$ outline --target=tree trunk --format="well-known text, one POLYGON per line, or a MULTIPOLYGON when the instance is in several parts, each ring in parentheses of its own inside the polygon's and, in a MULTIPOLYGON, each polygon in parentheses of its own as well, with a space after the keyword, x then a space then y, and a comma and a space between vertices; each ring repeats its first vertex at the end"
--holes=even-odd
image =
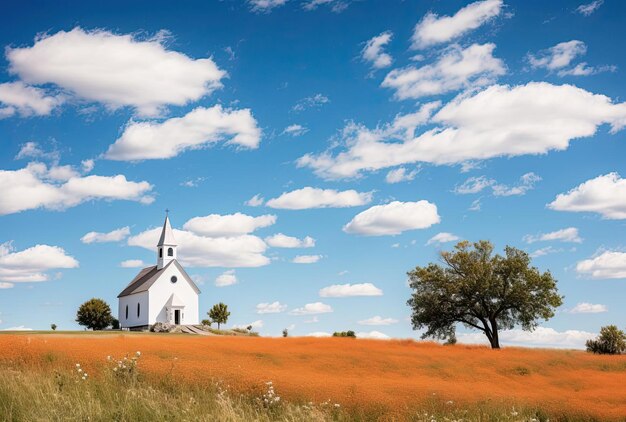
POLYGON ((490 341, 492 349, 500 349, 498 330, 498 328, 497 323, 495 319, 491 319, 490 321, 492 329, 492 335, 490 339, 490 341))

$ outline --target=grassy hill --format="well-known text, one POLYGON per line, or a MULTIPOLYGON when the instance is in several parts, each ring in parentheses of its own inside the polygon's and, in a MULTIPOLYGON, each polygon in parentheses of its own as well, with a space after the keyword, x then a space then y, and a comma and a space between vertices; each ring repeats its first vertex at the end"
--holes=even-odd
POLYGON ((380 420, 531 420, 626 420, 626 388, 626 356, 597 356, 580 351, 513 348, 494 350, 476 346, 445 346, 407 340, 380 341, 343 338, 266 338, 243 336, 199 336, 140 333, 22 333, 0 335, 0 420, 40 420, 44 411, 57 416, 50 419, 135 420, 190 420, 380 420), (138 350, 141 354, 133 373, 121 379, 112 368, 126 355, 131 360, 138 350), (84 381, 75 368, 77 363, 90 376, 84 381))

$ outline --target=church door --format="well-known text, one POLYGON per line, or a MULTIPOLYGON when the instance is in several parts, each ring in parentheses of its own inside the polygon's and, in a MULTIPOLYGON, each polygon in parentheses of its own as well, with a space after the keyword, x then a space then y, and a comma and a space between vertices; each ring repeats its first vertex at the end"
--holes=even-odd
POLYGON ((174 313, 174 321, 175 325, 180 325, 180 310, 175 310, 174 313))

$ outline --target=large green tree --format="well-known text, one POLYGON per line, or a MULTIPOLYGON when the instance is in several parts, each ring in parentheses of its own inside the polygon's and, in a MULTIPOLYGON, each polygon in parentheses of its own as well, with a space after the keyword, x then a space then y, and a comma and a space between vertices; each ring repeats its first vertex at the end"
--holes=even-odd
POLYGON ((220 325, 227 322, 228 318, 230 315, 228 308, 225 304, 220 302, 212 307, 212 309, 208 312, 208 316, 210 317, 213 322, 218 324, 218 329, 220 329, 220 325))
POLYGON ((76 320, 79 324, 93 330, 101 330, 107 327, 113 323, 113 319, 109 305, 104 300, 97 298, 93 298, 82 304, 78 310, 76 320))
POLYGON ((417 267, 408 273, 412 296, 408 303, 412 310, 411 320, 414 329, 426 329, 421 338, 449 339, 454 337, 457 324, 482 331, 488 339, 492 348, 500 348, 499 335, 500 330, 512 328, 518 324, 524 330, 531 331, 536 328, 540 319, 546 320, 554 316, 555 309, 562 304, 563 297, 558 294, 556 282, 549 271, 541 273, 536 267, 532 267, 529 255, 523 251, 507 245, 504 256, 493 253, 494 246, 489 241, 480 241, 473 244, 464 241, 457 244, 452 252, 440 252, 441 264, 432 263, 424 267, 417 267))

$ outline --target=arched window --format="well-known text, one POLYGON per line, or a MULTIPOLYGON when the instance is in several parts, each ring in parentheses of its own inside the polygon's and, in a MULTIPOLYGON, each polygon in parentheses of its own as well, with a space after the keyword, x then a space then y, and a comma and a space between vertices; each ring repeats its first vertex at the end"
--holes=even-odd
POLYGON ((140 303, 138 303, 137 306, 137 316, 139 319, 140 315, 140 303))
POLYGON ((129 310, 128 305, 126 305, 125 312, 125 318, 128 319, 128 314, 129 310))
POLYGON ((162 248, 159 248, 159 258, 162 258, 163 256, 163 252, 162 248))
POLYGON ((169 247, 171 248, 168 248, 168 256, 173 256, 173 248, 169 247))

